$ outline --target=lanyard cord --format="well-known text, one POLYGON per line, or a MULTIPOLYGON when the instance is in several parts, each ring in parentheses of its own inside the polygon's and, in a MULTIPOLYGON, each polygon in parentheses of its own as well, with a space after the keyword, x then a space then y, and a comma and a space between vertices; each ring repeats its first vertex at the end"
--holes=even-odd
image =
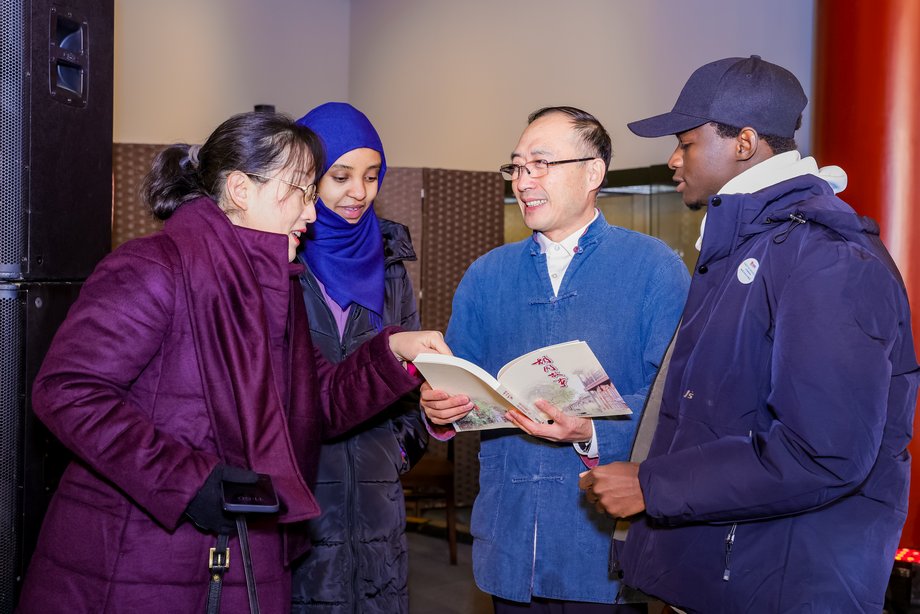
POLYGON ((260 614, 254 574, 251 560, 247 526, 245 516, 241 514, 236 516, 236 524, 239 537, 247 588, 250 610, 251 614, 260 614))

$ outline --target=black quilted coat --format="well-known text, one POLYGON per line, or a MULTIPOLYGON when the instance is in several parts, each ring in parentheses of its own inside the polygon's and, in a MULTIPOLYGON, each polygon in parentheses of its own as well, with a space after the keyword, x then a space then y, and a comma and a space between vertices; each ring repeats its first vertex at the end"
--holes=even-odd
MULTIPOLYGON (((427 445, 428 435, 420 416, 417 392, 402 398, 387 411, 351 432, 322 446, 315 494, 322 509, 322 515, 311 523, 312 551, 295 564, 292 581, 294 613, 378 613, 395 614, 408 612, 408 557, 405 533, 405 507, 399 476, 421 457, 427 445)), ((380 226, 385 246, 385 301, 383 324, 418 330, 419 322, 413 288, 402 261, 416 259, 407 227, 381 218, 380 226)), ((376 333, 367 311, 358 305, 351 306, 342 340, 314 276, 307 270, 301 278, 313 342, 331 362, 339 362, 376 333)))

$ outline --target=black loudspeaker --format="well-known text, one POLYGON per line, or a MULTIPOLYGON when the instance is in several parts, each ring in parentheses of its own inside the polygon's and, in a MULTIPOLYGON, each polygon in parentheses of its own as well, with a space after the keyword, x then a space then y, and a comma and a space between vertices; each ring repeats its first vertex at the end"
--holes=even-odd
POLYGON ((114 0, 0 0, 0 614, 13 610, 47 505, 70 456, 31 414, 30 387, 54 333, 76 297, 82 282, 110 249, 112 210, 112 97, 114 0))
POLYGON ((83 279, 110 249, 112 205, 112 146, 113 0, 0 0, 0 279, 45 280, 83 279))
POLYGON ((0 612, 12 612, 29 559, 34 549, 43 516, 58 481, 71 456, 33 415, 29 401, 31 386, 54 334, 78 294, 81 284, 77 282, 51 282, 44 283, 0 284, 0 513, 3 517, 0 523, 0 612))

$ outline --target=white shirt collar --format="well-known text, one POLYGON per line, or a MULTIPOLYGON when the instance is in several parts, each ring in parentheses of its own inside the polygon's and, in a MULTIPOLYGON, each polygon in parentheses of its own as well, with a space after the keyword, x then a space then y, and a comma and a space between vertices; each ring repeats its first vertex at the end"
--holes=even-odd
POLYGON ((536 241, 540 247, 541 253, 546 255, 547 270, 554 293, 557 297, 564 276, 578 249, 578 242, 592 223, 597 219, 599 213, 596 208, 592 220, 566 237, 560 242, 554 242, 540 232, 536 232, 534 236, 536 241))
POLYGON ((558 245, 570 256, 575 253, 578 242, 587 229, 597 218, 599 214, 598 210, 595 208, 593 217, 588 223, 573 232, 561 241, 557 243, 548 238, 541 232, 536 232, 534 236, 541 249, 541 253, 548 253, 548 250, 554 245, 558 245))

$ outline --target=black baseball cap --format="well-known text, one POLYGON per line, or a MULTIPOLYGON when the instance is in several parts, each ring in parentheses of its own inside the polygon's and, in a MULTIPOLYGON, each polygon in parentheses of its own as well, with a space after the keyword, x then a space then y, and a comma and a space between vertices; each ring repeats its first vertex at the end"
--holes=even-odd
POLYGON ((683 88, 673 108, 670 112, 626 124, 631 131, 640 137, 657 137, 681 133, 710 122, 717 122, 738 128, 751 127, 761 134, 790 138, 794 136, 798 119, 807 103, 807 98, 797 78, 789 71, 775 64, 762 60, 760 56, 753 55, 748 58, 726 58, 709 63, 695 70, 683 88))

